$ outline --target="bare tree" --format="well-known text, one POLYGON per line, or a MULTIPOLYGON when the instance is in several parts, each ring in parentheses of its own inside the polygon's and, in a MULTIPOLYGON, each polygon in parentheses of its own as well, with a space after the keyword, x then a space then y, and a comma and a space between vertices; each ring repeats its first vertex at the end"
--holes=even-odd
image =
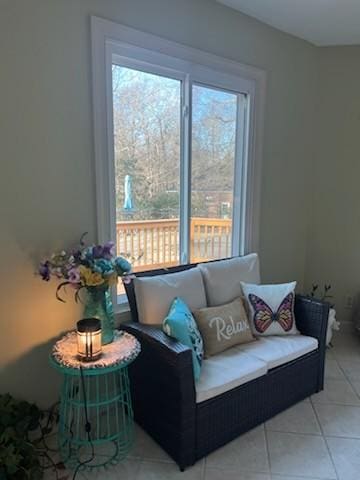
MULTIPOLYGON (((121 67, 113 66, 114 130, 115 142, 116 193, 118 218, 122 218, 122 211, 124 196, 124 175, 131 175, 133 182, 133 193, 136 210, 133 214, 134 218, 147 219, 177 214, 179 206, 180 152, 180 125, 181 85, 179 81, 121 67)), ((192 179, 193 201, 198 204, 197 211, 206 216, 209 192, 227 192, 231 195, 233 184, 236 120, 236 95, 206 88, 201 86, 193 86, 192 170, 192 179)))

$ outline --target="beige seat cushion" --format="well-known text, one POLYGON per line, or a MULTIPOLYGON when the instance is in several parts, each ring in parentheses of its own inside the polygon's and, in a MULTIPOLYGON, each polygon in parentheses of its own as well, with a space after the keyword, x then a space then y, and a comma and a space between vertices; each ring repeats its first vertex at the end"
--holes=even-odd
POLYGON ((187 305, 191 311, 206 307, 206 296, 202 276, 198 266, 182 272, 146 277, 138 277, 134 279, 134 286, 136 298, 139 320, 141 323, 153 325, 160 325, 166 316, 175 297, 180 297, 187 305))
POLYGON ((277 336, 258 337, 256 341, 248 344, 239 346, 242 351, 247 354, 266 363, 269 369, 271 369, 291 361, 315 350, 318 348, 318 342, 315 338, 298 334, 297 335, 277 336))
POLYGON ((225 351, 217 355, 203 361, 200 378, 195 386, 196 390, 196 401, 199 403, 219 395, 268 373, 267 372, 267 364, 264 362, 241 351, 239 345, 225 351))
POLYGON ((198 327, 203 338, 204 350, 204 357, 208 358, 236 345, 250 342, 254 340, 243 303, 242 298, 238 298, 233 301, 224 305, 215 307, 204 308, 193 312, 198 327))
POLYGON ((250 254, 245 256, 207 263, 198 264, 203 276, 207 298, 208 306, 219 306, 230 302, 236 298, 242 296, 242 291, 240 283, 242 281, 256 284, 260 283, 260 276, 258 254, 250 254))

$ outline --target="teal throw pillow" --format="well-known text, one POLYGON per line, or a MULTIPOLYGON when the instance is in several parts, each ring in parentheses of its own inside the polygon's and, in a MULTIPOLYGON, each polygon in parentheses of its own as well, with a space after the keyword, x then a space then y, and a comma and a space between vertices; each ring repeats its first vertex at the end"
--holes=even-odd
POLYGON ((199 379, 201 370, 201 366, 203 355, 203 341, 193 316, 187 305, 181 298, 177 297, 173 301, 167 316, 163 321, 162 327, 164 332, 186 346, 190 347, 192 351, 194 375, 195 380, 199 379))

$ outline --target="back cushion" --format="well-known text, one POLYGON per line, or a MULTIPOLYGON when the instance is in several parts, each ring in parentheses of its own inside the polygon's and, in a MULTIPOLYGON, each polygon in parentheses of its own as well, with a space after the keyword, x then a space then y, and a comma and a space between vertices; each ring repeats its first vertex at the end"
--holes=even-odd
POLYGON ((199 268, 203 276, 207 299, 208 306, 219 306, 230 302, 236 298, 243 295, 240 282, 259 284, 260 282, 259 260, 257 254, 250 254, 248 255, 214 262, 199 264, 199 268))
POLYGON ((191 311, 206 307, 206 297, 204 285, 201 273, 199 268, 197 267, 181 272, 148 277, 138 277, 134 279, 134 287, 138 312, 139 322, 151 325, 161 325, 168 312, 175 297, 181 297, 187 305, 191 311))

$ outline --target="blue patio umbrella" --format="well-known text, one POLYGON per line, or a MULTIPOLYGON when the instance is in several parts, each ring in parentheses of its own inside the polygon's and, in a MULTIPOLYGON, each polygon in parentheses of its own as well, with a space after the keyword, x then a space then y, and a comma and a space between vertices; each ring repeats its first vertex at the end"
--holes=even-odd
POLYGON ((134 208, 132 196, 132 180, 130 175, 126 175, 125 177, 124 190, 124 199, 123 210, 127 212, 132 212, 134 208))

